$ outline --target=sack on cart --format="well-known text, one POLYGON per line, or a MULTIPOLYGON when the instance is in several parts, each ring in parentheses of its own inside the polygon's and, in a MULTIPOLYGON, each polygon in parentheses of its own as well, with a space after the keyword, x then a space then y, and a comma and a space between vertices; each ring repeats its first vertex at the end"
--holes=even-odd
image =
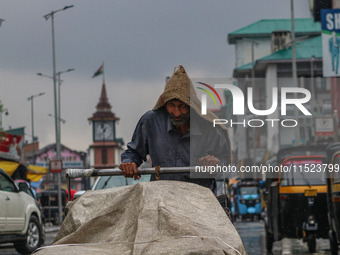
POLYGON ((134 185, 94 191, 88 191, 76 200, 68 205, 69 211, 58 233, 52 246, 44 247, 34 254, 40 255, 79 254, 87 255, 108 254, 132 254, 136 255, 147 254, 223 254, 246 254, 244 247, 239 235, 218 201, 212 192, 208 189, 195 184, 175 181, 156 181, 141 183, 134 185))

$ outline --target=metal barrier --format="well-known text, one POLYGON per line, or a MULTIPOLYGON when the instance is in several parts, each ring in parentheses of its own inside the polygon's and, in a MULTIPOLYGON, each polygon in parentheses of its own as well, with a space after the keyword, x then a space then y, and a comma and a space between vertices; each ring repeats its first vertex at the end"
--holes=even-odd
MULTIPOLYGON (((71 179, 83 177, 107 176, 112 176, 123 175, 123 172, 118 168, 114 168, 110 169, 66 169, 66 176, 68 180, 68 197, 70 202, 71 200, 71 182, 70 184, 71 179)), ((190 171, 194 171, 196 167, 156 167, 152 168, 139 168, 138 170, 138 174, 142 175, 147 174, 157 174, 156 179, 159 174, 174 173, 190 173, 190 171)))

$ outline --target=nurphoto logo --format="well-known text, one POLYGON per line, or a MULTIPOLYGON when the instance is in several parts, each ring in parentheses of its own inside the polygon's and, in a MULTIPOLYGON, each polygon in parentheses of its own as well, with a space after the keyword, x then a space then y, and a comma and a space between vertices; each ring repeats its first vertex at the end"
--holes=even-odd
MULTIPOLYGON (((307 103, 311 100, 311 95, 310 91, 304 88, 296 87, 282 87, 280 90, 280 102, 281 116, 287 116, 287 105, 293 105, 306 116, 310 116, 312 115, 303 104, 307 103), (289 98, 288 95, 294 93, 301 95, 297 98, 289 98)), ((216 90, 219 89, 229 90, 233 98, 232 107, 233 111, 233 115, 245 115, 245 97, 243 91, 237 86, 229 84, 215 84, 214 87, 205 83, 196 82, 207 87, 216 95, 222 105, 221 99, 216 90)), ((297 120, 291 119, 264 119, 266 120, 258 119, 245 119, 242 121, 236 122, 232 120, 222 119, 214 119, 212 126, 228 124, 232 127, 234 125, 240 125, 252 127, 262 127, 265 123, 271 124, 272 128, 277 121, 284 127, 294 127, 298 125, 297 120)), ((253 88, 248 86, 247 91, 247 103, 248 109, 253 115, 264 116, 272 114, 277 110, 278 106, 279 91, 277 87, 272 87, 272 103, 269 109, 257 109, 254 107, 253 88)), ((208 90, 203 88, 197 87, 207 93, 202 95, 201 96, 201 115, 207 115, 207 95, 211 96, 216 106, 217 105, 216 101, 212 93, 208 90)))

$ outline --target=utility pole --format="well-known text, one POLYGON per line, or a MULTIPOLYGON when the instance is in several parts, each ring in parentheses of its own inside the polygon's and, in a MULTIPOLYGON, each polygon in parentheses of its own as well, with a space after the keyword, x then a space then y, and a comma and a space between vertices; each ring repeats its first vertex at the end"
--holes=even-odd
MULTIPOLYGON (((51 11, 51 12, 43 16, 44 17, 46 21, 50 18, 51 18, 52 38, 52 51, 53 73, 53 80, 54 102, 55 122, 56 144, 56 148, 57 160, 61 160, 61 150, 60 143, 58 117, 57 96, 57 80, 56 67, 55 46, 54 24, 54 14, 56 13, 73 7, 73 5, 69 5, 71 6, 66 6, 63 8, 55 11, 51 11)), ((61 174, 63 173, 57 173, 58 181, 58 201, 59 221, 61 224, 62 220, 62 203, 61 198, 62 200, 61 193, 61 174)))
POLYGON ((35 97, 37 97, 41 96, 45 94, 44 92, 40 93, 35 95, 33 95, 26 99, 29 101, 31 101, 31 117, 32 133, 32 153, 33 165, 35 165, 35 158, 34 153, 35 155, 34 140, 34 113, 33 102, 35 97))
MULTIPOLYGON (((294 87, 298 87, 297 78, 297 71, 296 60, 295 41, 295 29, 294 10, 294 0, 291 0, 291 37, 292 57, 292 71, 293 85, 294 87)), ((295 137, 296 141, 295 145, 298 145, 300 142, 300 131, 298 125, 295 129, 295 137)), ((299 121, 299 114, 295 106, 294 111, 295 118, 296 117, 299 121)))

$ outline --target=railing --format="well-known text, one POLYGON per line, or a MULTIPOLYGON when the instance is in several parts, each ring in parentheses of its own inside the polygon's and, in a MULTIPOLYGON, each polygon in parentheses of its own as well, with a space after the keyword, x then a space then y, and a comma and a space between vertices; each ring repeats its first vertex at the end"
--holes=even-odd
MULTIPOLYGON (((110 169, 67 169, 66 172, 66 176, 68 180, 68 196, 70 202, 71 200, 71 183, 71 179, 83 177, 107 176, 114 176, 123 175, 123 172, 118 168, 114 168, 110 169)), ((139 175, 150 174, 156 174, 156 179, 158 178, 159 180, 159 174, 174 173, 190 173, 190 172, 195 170, 195 167, 156 167, 152 168, 140 168, 138 169, 138 173, 139 175)))

